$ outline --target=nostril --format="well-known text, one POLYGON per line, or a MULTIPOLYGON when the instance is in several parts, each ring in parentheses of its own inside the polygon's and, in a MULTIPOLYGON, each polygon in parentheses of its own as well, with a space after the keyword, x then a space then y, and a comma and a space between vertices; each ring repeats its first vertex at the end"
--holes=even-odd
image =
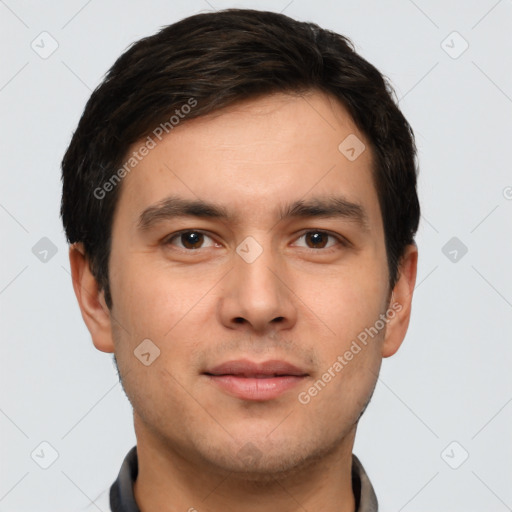
POLYGON ((272 320, 272 322, 277 323, 284 321, 284 317, 280 316, 281 317, 277 317, 272 320))
POLYGON ((237 317, 234 319, 235 323, 242 324, 240 323, 244 323, 245 319, 241 317, 237 317))

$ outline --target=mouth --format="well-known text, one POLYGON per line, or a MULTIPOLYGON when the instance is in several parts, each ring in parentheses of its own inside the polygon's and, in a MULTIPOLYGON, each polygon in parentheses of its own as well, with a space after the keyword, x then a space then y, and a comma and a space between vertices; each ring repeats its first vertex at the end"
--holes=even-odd
POLYGON ((203 373, 210 381, 224 392, 239 399, 253 401, 265 401, 274 399, 303 382, 308 376, 307 372, 285 361, 274 360, 258 363, 247 360, 237 360, 226 362, 207 370, 203 373))

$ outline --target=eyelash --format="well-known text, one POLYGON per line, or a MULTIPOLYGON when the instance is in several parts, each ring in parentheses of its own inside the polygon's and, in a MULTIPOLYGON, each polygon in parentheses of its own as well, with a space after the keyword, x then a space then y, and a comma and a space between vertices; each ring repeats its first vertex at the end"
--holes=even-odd
MULTIPOLYGON (((310 233, 318 233, 335 239, 341 247, 350 247, 350 242, 341 236, 325 230, 317 229, 309 229, 301 232, 301 234, 295 239, 296 241, 310 233)), ((165 239, 164 240, 164 245, 172 245, 172 241, 187 233, 199 233, 211 239, 216 243, 213 237, 206 232, 199 229, 187 229, 174 233, 165 239)), ((336 249, 336 246, 332 246, 325 248, 318 248, 302 247, 302 249, 317 252, 321 251, 324 252, 331 252, 336 249)), ((187 252, 194 252, 199 249, 190 249, 179 247, 177 249, 187 252)))

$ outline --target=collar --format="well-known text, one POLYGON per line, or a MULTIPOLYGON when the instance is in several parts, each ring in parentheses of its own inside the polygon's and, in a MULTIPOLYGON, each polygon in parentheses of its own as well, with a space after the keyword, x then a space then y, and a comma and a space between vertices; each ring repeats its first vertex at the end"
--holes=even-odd
MULTIPOLYGON (((133 484, 137 478, 138 470, 138 462, 136 445, 128 453, 123 462, 117 479, 110 488, 110 505, 112 512, 140 512, 134 497, 133 490, 133 484)), ((356 503, 356 512, 378 512, 378 502, 372 485, 359 459, 354 455, 352 455, 352 485, 356 503)))

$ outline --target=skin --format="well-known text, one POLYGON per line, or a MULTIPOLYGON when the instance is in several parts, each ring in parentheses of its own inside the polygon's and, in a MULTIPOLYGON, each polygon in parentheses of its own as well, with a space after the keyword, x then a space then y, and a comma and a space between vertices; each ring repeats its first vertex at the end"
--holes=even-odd
POLYGON ((112 249, 109 265, 113 307, 109 312, 79 243, 70 248, 70 258, 74 287, 85 323, 98 350, 115 353, 124 388, 133 407, 140 471, 133 490, 141 511, 200 511, 352 511, 356 508, 351 485, 351 456, 358 420, 372 395, 383 357, 394 355, 404 338, 409 322, 417 263, 416 245, 407 246, 391 300, 402 308, 307 405, 299 402, 298 393, 308 390, 366 328, 372 327, 391 304, 382 217, 372 176, 371 146, 343 106, 329 96, 313 91, 304 97, 276 94, 245 102, 178 125, 123 179, 121 196, 114 216, 112 249), (253 402, 228 395, 201 373, 214 365, 243 357, 257 362, 281 358, 305 370, 308 374, 298 386, 273 399, 253 402), (144 233, 136 227, 140 213, 171 194, 181 198, 214 202, 238 217, 231 219, 188 217, 165 219, 144 233), (352 218, 317 217, 279 219, 278 207, 300 199, 341 196, 365 209, 367 230, 352 218), (337 148, 349 134, 355 134, 367 147, 355 161, 349 161, 337 148), (147 367, 134 356, 134 349, 147 337, 160 349, 160 356, 147 367), (235 250, 248 235, 258 241, 263 253, 249 264, 235 250), (184 230, 200 230, 206 235, 197 249, 188 249, 174 233, 184 230), (320 229, 334 235, 316 244, 310 233, 320 229))

